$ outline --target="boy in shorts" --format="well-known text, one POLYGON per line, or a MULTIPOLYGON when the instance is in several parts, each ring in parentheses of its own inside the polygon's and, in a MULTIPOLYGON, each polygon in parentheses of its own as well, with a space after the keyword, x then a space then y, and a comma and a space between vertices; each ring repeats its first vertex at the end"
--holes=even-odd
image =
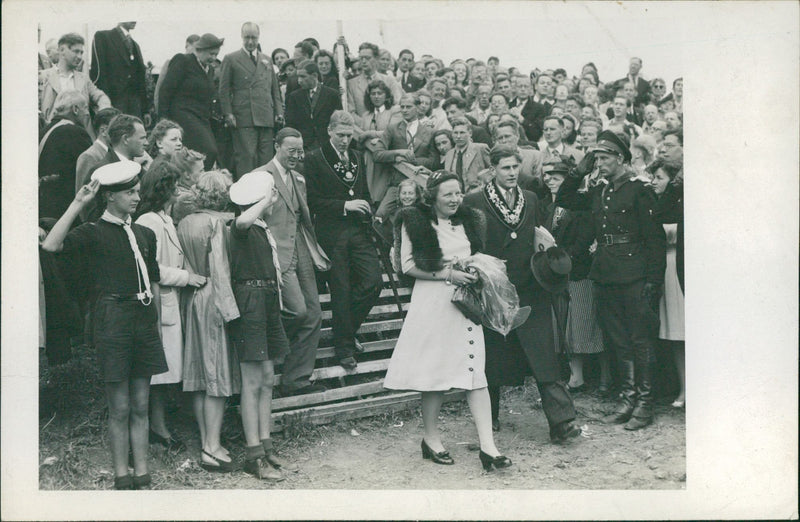
POLYGON ((246 443, 246 449, 244 470, 260 479, 275 481, 283 480, 281 469, 291 469, 289 465, 276 457, 270 436, 271 406, 274 379, 274 361, 282 359, 288 351, 289 343, 280 319, 281 301, 279 285, 281 278, 276 244, 263 218, 269 213, 278 196, 272 176, 265 172, 244 174, 230 189, 230 200, 239 206, 240 213, 231 226, 230 247, 230 263, 234 294, 241 316, 230 323, 230 334, 240 362, 242 379, 241 402, 241 413, 246 443))
POLYGON ((73 201, 41 245, 45 251, 62 253, 86 262, 86 275, 89 281, 93 314, 93 339, 109 406, 109 436, 115 474, 114 489, 150 489, 150 477, 147 466, 148 440, 148 405, 150 377, 168 370, 160 337, 159 269, 156 259, 156 239, 153 231, 130 221, 139 201, 139 163, 124 160, 99 167, 93 174, 90 182, 78 191, 73 201), (80 213, 97 196, 99 208, 106 208, 98 222, 85 223, 70 231, 71 226, 80 213), (132 452, 134 475, 128 475, 129 448, 132 452))

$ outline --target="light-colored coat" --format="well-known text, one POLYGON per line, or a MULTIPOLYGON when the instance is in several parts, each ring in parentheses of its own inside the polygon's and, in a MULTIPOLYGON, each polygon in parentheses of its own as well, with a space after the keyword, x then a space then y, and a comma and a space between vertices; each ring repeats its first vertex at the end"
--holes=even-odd
POLYGON ((185 269, 185 256, 172 220, 164 211, 144 213, 135 222, 154 231, 156 238, 156 258, 159 265, 160 278, 161 320, 162 341, 169 371, 152 377, 151 384, 168 384, 181 382, 183 366, 183 336, 181 322, 179 295, 179 288, 188 285, 189 271, 185 269))
MULTIPOLYGON (((278 199, 271 207, 271 213, 265 220, 276 242, 280 267, 289 267, 295 250, 295 239, 298 217, 293 210, 291 193, 281 177, 274 159, 265 165, 259 167, 254 171, 263 171, 272 175, 279 195, 278 199)), ((317 242, 307 203, 307 193, 305 177, 295 171, 287 171, 287 177, 298 199, 300 211, 299 218, 304 239, 317 269, 326 271, 330 266, 330 262, 325 253, 317 242)))
POLYGON ((221 108, 224 114, 234 114, 237 127, 274 127, 275 117, 283 115, 283 104, 278 80, 268 56, 259 52, 255 65, 243 48, 225 56, 222 62, 219 91, 221 108))
MULTIPOLYGON (((61 90, 58 66, 53 68, 42 70, 39 74, 39 107, 47 124, 51 122, 53 115, 54 104, 57 97, 61 90)), ((86 97, 89 104, 95 111, 112 106, 110 99, 105 93, 94 85, 86 74, 75 69, 74 74, 74 79, 75 89, 86 97)))

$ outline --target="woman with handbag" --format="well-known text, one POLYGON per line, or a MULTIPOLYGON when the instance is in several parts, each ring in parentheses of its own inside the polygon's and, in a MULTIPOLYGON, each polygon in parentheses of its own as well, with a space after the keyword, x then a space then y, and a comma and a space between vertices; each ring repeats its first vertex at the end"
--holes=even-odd
POLYGON ((422 410, 424 425, 424 435, 421 445, 423 459, 429 459, 438 464, 454 464, 453 459, 443 446, 436 422, 446 390, 464 389, 478 433, 481 450, 479 456, 485 470, 510 467, 512 463, 496 449, 493 439, 490 402, 484 370, 485 355, 482 327, 464 316, 452 302, 455 287, 474 284, 478 277, 453 267, 455 262, 479 251, 484 243, 486 222, 481 211, 460 207, 463 196, 459 179, 455 174, 439 170, 429 177, 422 204, 402 209, 395 225, 395 249, 396 263, 404 273, 416 279, 408 313, 394 351, 384 383, 386 389, 422 391, 422 410))

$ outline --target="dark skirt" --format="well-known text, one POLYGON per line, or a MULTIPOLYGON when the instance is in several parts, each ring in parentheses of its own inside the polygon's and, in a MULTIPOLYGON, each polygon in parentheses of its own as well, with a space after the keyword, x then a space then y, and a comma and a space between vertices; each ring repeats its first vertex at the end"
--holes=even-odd
POLYGON ((280 300, 276 289, 269 287, 255 287, 239 284, 235 284, 233 288, 235 299, 240 312, 240 317, 232 321, 229 328, 230 336, 240 362, 257 362, 269 360, 280 362, 289 350, 289 342, 284 330, 280 316, 280 300))

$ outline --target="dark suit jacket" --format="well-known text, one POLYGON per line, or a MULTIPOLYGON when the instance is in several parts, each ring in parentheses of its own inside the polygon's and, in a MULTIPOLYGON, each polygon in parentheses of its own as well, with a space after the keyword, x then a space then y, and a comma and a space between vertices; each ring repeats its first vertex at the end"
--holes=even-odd
POLYGON ((472 124, 472 141, 476 143, 483 143, 492 148, 493 143, 488 131, 483 127, 478 125, 472 124))
POLYGON ((186 54, 180 53, 172 57, 159 94, 159 117, 180 121, 182 114, 188 114, 204 121, 210 121, 211 115, 212 103, 215 96, 215 89, 212 72, 206 73, 200 65, 194 54, 186 54))
POLYGON ((360 152, 350 149, 348 153, 350 160, 358 164, 358 174, 353 187, 354 195, 350 196, 347 187, 339 178, 332 166, 339 160, 329 140, 325 140, 319 147, 309 152, 305 158, 305 174, 307 185, 309 210, 315 217, 315 229, 320 243, 331 244, 335 242, 337 237, 349 227, 367 227, 363 214, 353 213, 345 215, 344 208, 345 201, 358 199, 371 200, 367 184, 365 167, 363 157, 360 152))
POLYGON ((408 74, 405 83, 403 80, 401 75, 396 78, 401 87, 405 92, 410 93, 415 92, 419 90, 424 86, 426 82, 424 78, 417 78, 412 76, 408 74))
POLYGON ((311 101, 308 96, 308 91, 304 89, 297 89, 286 97, 286 126, 294 128, 302 133, 305 150, 315 147, 320 143, 328 141, 327 127, 333 112, 342 108, 339 92, 319 84, 316 91, 313 111, 311 101))
POLYGON ((549 105, 536 102, 530 97, 520 113, 523 118, 522 126, 529 141, 536 143, 542 138, 543 130, 542 130, 544 118, 549 115, 551 108, 549 105))
POLYGON ((543 225, 550 231, 559 247, 563 248, 571 257, 572 265, 572 270, 570 274, 570 279, 576 281, 587 278, 593 260, 589 250, 594 240, 594 231, 592 226, 591 215, 586 211, 579 211, 560 209, 561 215, 555 227, 553 225, 556 207, 551 195, 548 194, 540 199, 543 218, 543 225))
MULTIPOLYGON (((530 267, 530 260, 534 252, 534 229, 542 221, 538 198, 529 191, 522 190, 526 205, 521 223, 515 230, 516 238, 511 237, 512 230, 505 226, 487 199, 484 189, 465 195, 463 205, 483 211, 487 220, 487 238, 483 253, 506 260, 508 278, 516 287, 521 306, 532 306, 531 314, 524 324, 511 332, 508 337, 516 336, 524 356, 532 369, 537 381, 545 383, 560 380, 560 372, 555 346, 551 310, 551 296, 536 282, 530 267)), ((490 385, 513 385, 518 382, 524 369, 519 367, 519 348, 514 349, 500 334, 484 329, 487 356, 486 373, 490 385)))
MULTIPOLYGON (((39 178, 48 177, 39 185, 39 217, 47 217, 60 218, 75 196, 75 187, 76 165, 79 156, 92 145, 92 141, 86 130, 80 125, 68 123, 54 129, 45 143, 39 156, 38 173, 39 178)), ((56 118, 49 127, 56 125, 62 119, 56 118)))
POLYGON ((260 53, 255 64, 243 48, 225 56, 222 62, 219 91, 222 114, 234 114, 237 127, 273 127, 276 116, 283 115, 283 105, 278 80, 268 56, 260 53))
MULTIPOLYGON (((650 86, 649 82, 643 79, 639 75, 635 85, 637 93, 635 100, 635 105, 641 105, 649 103, 650 86)), ((630 80, 627 76, 620 79, 615 82, 615 89, 623 88, 621 87, 630 80)))
POLYGON ((145 66, 140 47, 135 41, 131 39, 133 50, 133 60, 127 49, 122 31, 118 27, 110 30, 95 32, 92 48, 92 58, 90 70, 90 79, 103 91, 110 97, 113 106, 118 106, 117 99, 127 93, 140 97, 143 110, 148 106, 145 76, 145 66))
MULTIPOLYGON (((374 152, 375 161, 382 163, 394 163, 395 155, 392 151, 401 150, 407 150, 409 146, 406 135, 407 123, 403 118, 392 121, 384 131, 377 148, 374 152)), ((416 161, 413 163, 432 169, 435 161, 434 146, 432 142, 433 127, 419 123, 413 141, 413 150, 416 161)))

